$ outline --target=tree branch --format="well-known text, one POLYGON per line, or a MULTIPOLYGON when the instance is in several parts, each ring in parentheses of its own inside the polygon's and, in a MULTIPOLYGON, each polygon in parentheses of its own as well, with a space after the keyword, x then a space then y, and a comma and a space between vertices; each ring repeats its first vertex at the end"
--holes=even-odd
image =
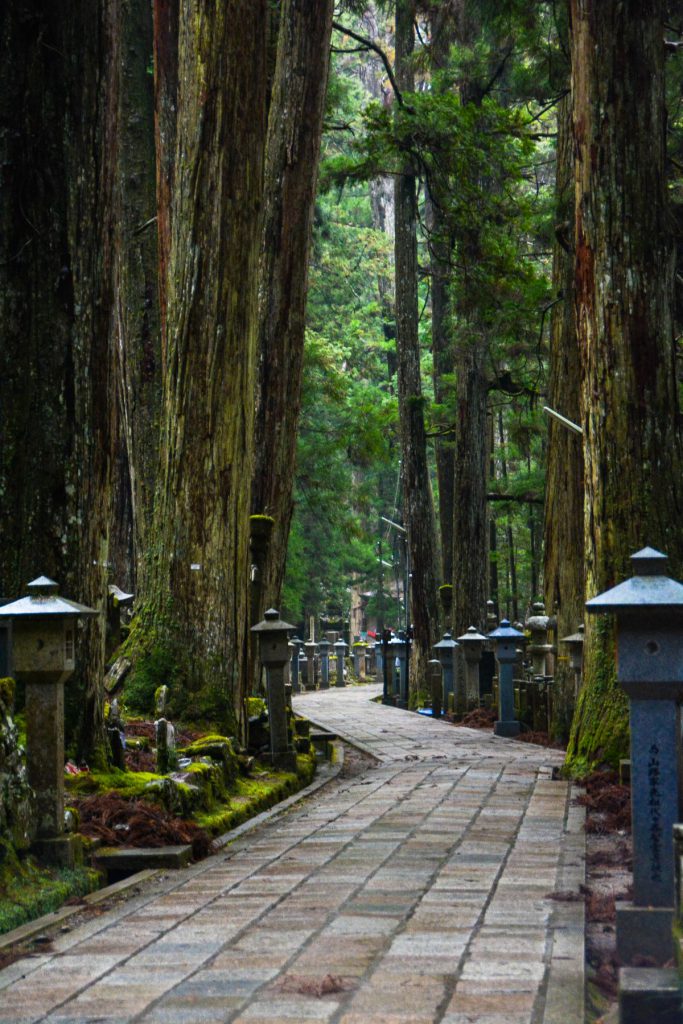
POLYGON ((366 48, 371 50, 379 56, 383 63, 392 88, 398 102, 402 106, 406 107, 401 93, 395 79, 388 57, 380 47, 371 40, 358 34, 337 22, 333 21, 333 28, 339 32, 346 35, 360 43, 366 48))

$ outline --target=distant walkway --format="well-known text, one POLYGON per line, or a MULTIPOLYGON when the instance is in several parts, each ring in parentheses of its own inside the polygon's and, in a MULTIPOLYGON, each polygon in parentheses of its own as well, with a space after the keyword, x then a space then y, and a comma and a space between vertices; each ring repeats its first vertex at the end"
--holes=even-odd
POLYGON ((199 1024, 433 1024, 583 1024, 583 904, 547 898, 552 891, 575 892, 583 878, 582 813, 570 803, 568 784, 551 780, 551 766, 561 760, 556 752, 447 725, 421 716, 368 702, 376 687, 350 687, 295 697, 296 709, 332 731, 351 737, 380 761, 362 775, 334 783, 186 872, 157 880, 141 895, 56 939, 51 951, 20 961, 0 973, 0 1022, 199 1024))

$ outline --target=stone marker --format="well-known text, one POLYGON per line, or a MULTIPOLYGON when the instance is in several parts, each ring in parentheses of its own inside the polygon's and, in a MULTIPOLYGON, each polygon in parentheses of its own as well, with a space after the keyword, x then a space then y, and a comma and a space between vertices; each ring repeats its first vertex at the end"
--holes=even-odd
POLYGON ((297 637, 293 637, 291 641, 293 648, 290 666, 290 679, 293 693, 297 693, 301 692, 301 682, 300 663, 301 651, 304 642, 297 637))
MULTIPOLYGON (((454 696, 454 679, 456 651, 459 647, 458 643, 453 640, 450 633, 446 632, 441 640, 433 646, 443 675, 443 704, 447 710, 450 702, 449 697, 454 696)), ((465 700, 464 688, 460 686, 458 695, 459 699, 454 700, 454 712, 461 717, 464 712, 465 700)))
POLYGON ((307 670, 307 678, 306 680, 308 689, 317 689, 317 666, 316 657, 318 646, 312 635, 304 645, 306 650, 307 670))
POLYGON ((408 708, 408 683, 407 660, 407 644, 404 631, 400 631, 398 636, 391 640, 389 646, 392 666, 398 662, 398 673, 395 677, 395 682, 396 704, 399 708, 408 708))
POLYGON ((548 643, 548 631, 550 619, 545 613, 543 602, 537 602, 532 605, 532 613, 527 619, 525 625, 531 634, 531 641, 527 650, 532 656, 532 676, 547 676, 547 656, 553 651, 552 644, 548 643))
POLYGON ((675 872, 672 837, 674 824, 678 822, 681 796, 679 761, 681 734, 681 715, 679 703, 683 697, 683 585, 665 576, 666 555, 646 547, 631 557, 635 576, 587 602, 589 613, 614 612, 617 618, 617 667, 619 683, 629 696, 631 736, 631 792, 633 848, 633 903, 617 903, 617 951, 623 965, 632 964, 637 957, 650 957, 656 964, 664 965, 674 956, 673 932, 675 872))
POLYGON ((284 667, 287 661, 288 649, 288 633, 295 628, 280 619, 277 610, 271 608, 265 612, 265 619, 250 630, 259 636, 260 659, 266 670, 267 684, 267 696, 272 765, 279 770, 296 772, 296 756, 289 746, 287 711, 284 674, 284 667))
POLYGON ((320 689, 328 689, 330 684, 329 681, 330 670, 329 661, 330 641, 326 638, 322 638, 319 643, 321 671, 321 680, 320 689))
POLYGON ((489 634, 489 638, 495 641, 495 652, 499 667, 499 680, 498 689, 499 705, 498 709, 499 718, 494 727, 495 735, 506 737, 513 737, 518 735, 520 731, 520 723, 515 719, 514 700, 514 665, 517 655, 516 649, 517 643, 524 640, 524 634, 510 625, 509 621, 504 618, 498 628, 489 634))
POLYGON ((432 709, 432 716, 437 718, 441 717, 443 704, 443 686, 442 665, 439 659, 431 659, 428 663, 428 676, 430 684, 430 689, 432 709))
POLYGON ((348 646, 341 638, 334 643, 336 659, 336 676, 335 687, 344 687, 346 684, 344 674, 344 660, 348 646))
POLYGON ((0 607, 0 621, 12 621, 12 656, 15 678, 26 685, 26 713, 28 782, 36 794, 34 820, 37 839, 34 845, 39 856, 51 862, 72 866, 81 851, 76 836, 64 834, 64 683, 75 669, 75 625, 78 618, 97 617, 97 611, 59 596, 56 582, 42 576, 28 584, 29 596, 0 607))

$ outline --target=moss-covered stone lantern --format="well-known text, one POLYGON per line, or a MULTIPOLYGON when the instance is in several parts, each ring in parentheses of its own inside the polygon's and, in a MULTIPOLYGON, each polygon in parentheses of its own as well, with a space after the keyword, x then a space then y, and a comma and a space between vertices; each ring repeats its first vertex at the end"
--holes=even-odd
POLYGON ((28 781, 35 793, 35 818, 36 850, 44 860, 71 866, 77 855, 75 837, 64 834, 64 683, 75 670, 75 629, 78 618, 96 617, 99 613, 91 608, 59 596, 57 583, 42 575, 28 584, 28 596, 0 607, 0 621, 12 621, 12 659, 15 678, 26 686, 27 767, 28 781))
POLYGON ((258 635, 260 660, 266 670, 268 715, 271 747, 271 763, 276 769, 296 772, 296 756, 289 746, 284 670, 289 657, 289 634, 296 627, 281 620, 277 610, 270 609, 265 612, 265 618, 251 629, 252 633, 258 635))

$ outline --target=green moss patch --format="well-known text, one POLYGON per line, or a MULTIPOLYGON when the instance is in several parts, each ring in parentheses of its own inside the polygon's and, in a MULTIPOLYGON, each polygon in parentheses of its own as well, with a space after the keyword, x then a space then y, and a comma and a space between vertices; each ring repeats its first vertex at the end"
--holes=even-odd
POLYGON ((100 881, 98 873, 91 869, 53 870, 41 867, 30 857, 19 859, 9 846, 3 844, 0 848, 2 859, 0 866, 0 934, 4 934, 25 923, 57 909, 68 899, 82 896, 97 889, 100 881))

